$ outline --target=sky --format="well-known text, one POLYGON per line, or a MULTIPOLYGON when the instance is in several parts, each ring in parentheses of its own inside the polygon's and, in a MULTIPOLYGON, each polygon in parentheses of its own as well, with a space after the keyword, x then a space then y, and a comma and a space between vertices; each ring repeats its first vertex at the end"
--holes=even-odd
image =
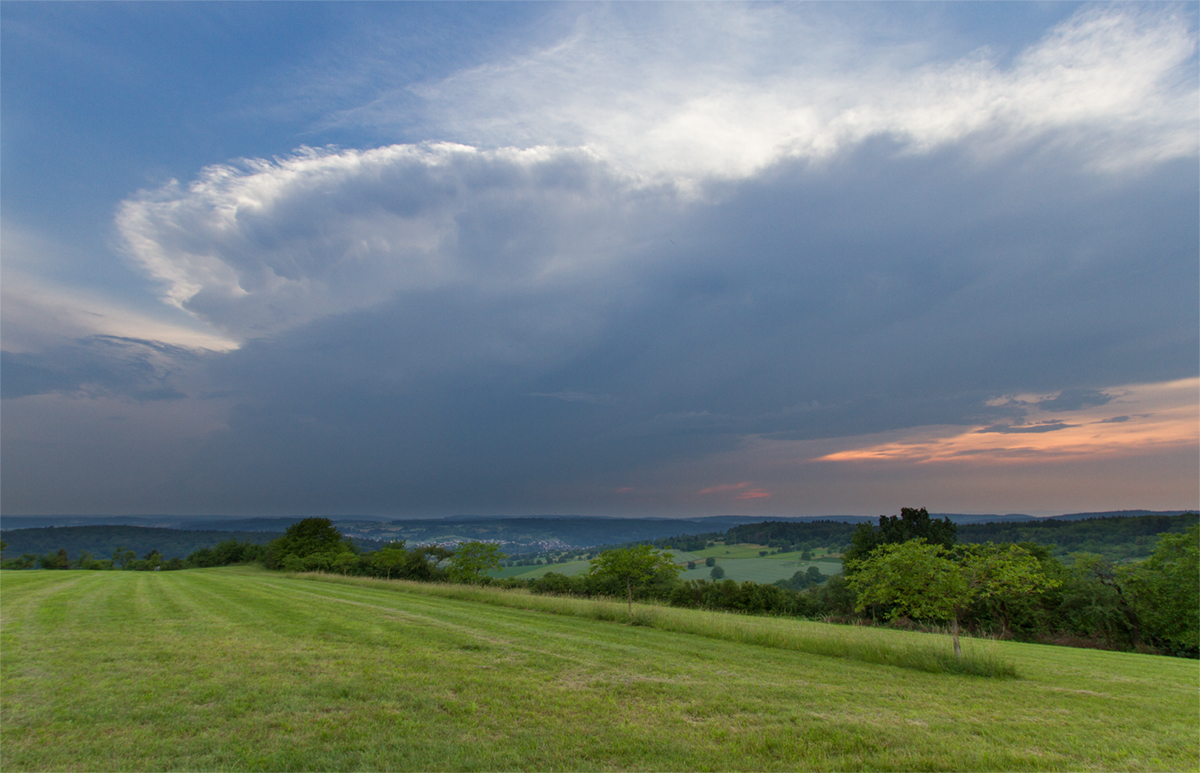
POLYGON ((1200 503, 1200 96, 1196 4, 965 3, 4 3, 0 8, 0 501, 2 514, 354 515, 555 514, 642 516, 881 514, 924 505, 934 512, 1051 514, 1099 510, 1196 508, 1200 503))

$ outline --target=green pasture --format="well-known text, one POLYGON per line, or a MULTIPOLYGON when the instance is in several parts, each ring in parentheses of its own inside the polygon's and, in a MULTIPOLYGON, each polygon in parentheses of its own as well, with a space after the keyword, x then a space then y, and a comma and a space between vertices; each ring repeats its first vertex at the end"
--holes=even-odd
POLYGON ((499 578, 516 577, 527 579, 539 578, 550 572, 571 576, 588 573, 590 561, 571 561, 571 562, 529 566, 506 567, 488 572, 491 576, 499 578))
MULTIPOLYGON (((798 571, 805 571, 811 566, 817 566, 824 575, 831 575, 841 571, 840 561, 800 561, 798 552, 776 556, 771 556, 769 561, 766 557, 719 559, 717 563, 725 570, 725 578, 737 581, 751 581, 767 584, 783 579, 789 579, 798 571)), ((693 570, 685 570, 680 573, 680 578, 686 580, 701 579, 706 580, 711 579, 712 568, 705 566, 701 560, 693 570)))
POLYGON ((544 597, 491 589, 326 576, 293 576, 248 568, 156 572, 0 571, 0 770, 86 770, 1197 770, 1200 677, 1195 660, 996 642, 968 642, 968 650, 1013 664, 1018 678, 970 677, 867 662, 890 652, 949 649, 947 637, 638 605, 631 626, 620 603, 544 597))
MULTIPOLYGON (((771 553, 766 556, 758 555, 766 547, 753 545, 718 546, 691 552, 669 550, 678 564, 685 565, 687 561, 696 561, 697 569, 681 571, 680 578, 686 580, 711 580, 711 567, 704 566, 705 558, 714 556, 726 572, 724 579, 731 579, 739 582, 750 581, 769 584, 782 579, 789 579, 798 571, 805 571, 811 566, 817 566, 824 575, 832 575, 841 571, 840 559, 827 557, 825 549, 813 550, 814 561, 801 561, 799 551, 780 554, 771 553)), ((507 567, 489 572, 491 576, 499 578, 517 577, 525 579, 539 578, 550 572, 571 576, 588 573, 589 561, 572 561, 560 564, 507 567)))
MULTIPOLYGON (((694 557, 690 560, 703 560, 711 555, 719 560, 736 559, 791 560, 799 560, 800 550, 784 553, 776 553, 771 549, 763 545, 745 544, 726 545, 722 543, 718 543, 713 547, 680 555, 686 555, 694 557), (760 551, 768 551, 768 556, 760 556, 760 551)), ((827 556, 828 550, 824 548, 814 548, 811 553, 816 560, 827 556)), ((827 560, 841 560, 835 558, 827 560)))

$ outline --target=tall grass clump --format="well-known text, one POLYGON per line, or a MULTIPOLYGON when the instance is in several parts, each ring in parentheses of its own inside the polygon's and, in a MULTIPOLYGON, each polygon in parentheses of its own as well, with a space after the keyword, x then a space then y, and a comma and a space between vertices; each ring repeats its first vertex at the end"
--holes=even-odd
POLYGON ((622 601, 531 594, 525 589, 506 589, 477 585, 426 583, 310 573, 293 576, 329 582, 391 589, 439 597, 552 614, 628 624, 734 642, 917 670, 930 673, 963 675, 991 678, 1018 678, 1016 668, 976 642, 968 642, 961 659, 954 657, 949 641, 941 642, 936 635, 884 630, 871 627, 838 625, 776 617, 753 617, 736 613, 636 604, 631 615, 622 601))

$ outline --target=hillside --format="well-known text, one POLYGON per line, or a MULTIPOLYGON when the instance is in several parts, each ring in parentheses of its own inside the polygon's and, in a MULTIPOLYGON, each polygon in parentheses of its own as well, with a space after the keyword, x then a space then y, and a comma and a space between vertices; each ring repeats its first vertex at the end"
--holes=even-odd
POLYGON ((0 765, 6 771, 62 769, 133 770, 786 770, 809 769, 1035 770, 1054 769, 1188 770, 1196 768, 1199 682, 1194 663, 1169 658, 996 642, 973 645, 1017 667, 1019 679, 988 679, 918 671, 857 660, 866 636, 875 648, 948 648, 946 637, 638 606, 639 626, 622 625, 623 607, 611 604, 616 622, 580 614, 589 602, 508 594, 502 598, 472 588, 324 577, 312 579, 241 568, 162 573, 0 572, 3 613, 0 712, 5 730, 0 765), (807 636, 853 657, 828 657, 790 648, 807 636), (666 624, 691 626, 692 635, 662 629, 666 624))

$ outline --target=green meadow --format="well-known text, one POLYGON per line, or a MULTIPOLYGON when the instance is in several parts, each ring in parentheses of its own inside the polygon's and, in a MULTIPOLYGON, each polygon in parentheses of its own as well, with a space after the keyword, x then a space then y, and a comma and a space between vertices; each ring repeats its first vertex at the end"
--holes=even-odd
POLYGON ((950 645, 944 636, 637 605, 631 621, 620 603, 533 596, 522 592, 317 575, 291 575, 241 567, 170 572, 0 572, 0 770, 1197 770, 1200 673, 1194 660, 991 641, 968 642, 968 656, 1007 664, 1014 676, 989 678, 923 670, 916 654, 945 655, 950 645))
MULTIPOLYGON (((800 552, 776 553, 758 545, 728 545, 718 544, 714 547, 692 552, 669 550, 678 564, 685 565, 689 561, 696 561, 697 567, 691 570, 684 569, 679 576, 681 580, 710 580, 712 568, 704 565, 705 559, 711 556, 721 565, 725 572, 724 578, 740 582, 747 581, 769 584, 778 580, 789 579, 798 571, 805 571, 811 566, 816 566, 825 576, 841 572, 840 557, 828 556, 825 549, 813 550, 813 561, 800 561, 800 552), (760 555, 764 550, 768 555, 760 555)), ((499 578, 517 577, 524 579, 539 578, 550 572, 571 576, 588 573, 590 561, 569 561, 564 563, 508 567, 488 572, 491 576, 499 578)))

